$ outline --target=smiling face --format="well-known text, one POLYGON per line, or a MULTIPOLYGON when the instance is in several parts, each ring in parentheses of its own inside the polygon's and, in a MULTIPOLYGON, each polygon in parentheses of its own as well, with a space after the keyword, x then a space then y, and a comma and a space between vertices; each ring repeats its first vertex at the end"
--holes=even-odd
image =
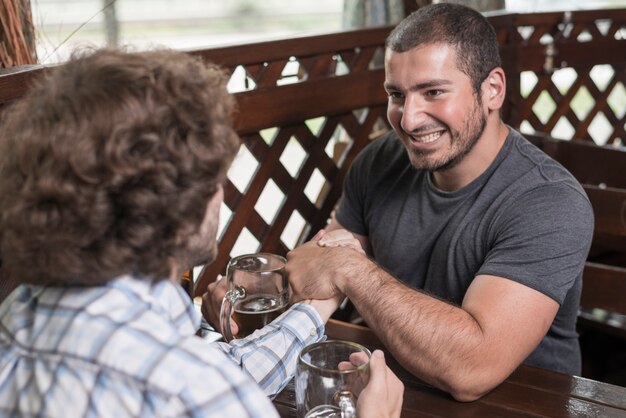
POLYGON ((389 96, 387 115, 390 123, 406 147, 411 164, 416 168, 433 172, 452 169, 465 159, 482 136, 487 122, 487 111, 483 108, 481 97, 476 95, 468 76, 457 68, 456 52, 453 47, 443 44, 426 44, 401 53, 387 49, 385 57, 385 88, 389 96))

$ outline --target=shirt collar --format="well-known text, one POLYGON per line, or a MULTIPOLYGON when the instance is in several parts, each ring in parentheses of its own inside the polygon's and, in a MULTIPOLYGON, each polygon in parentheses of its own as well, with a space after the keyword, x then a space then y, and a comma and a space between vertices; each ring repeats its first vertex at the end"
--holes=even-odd
POLYGON ((155 281, 125 275, 112 280, 106 283, 105 286, 123 292, 131 299, 135 299, 139 302, 146 304, 146 308, 155 312, 172 322, 182 335, 193 335, 200 326, 200 315, 195 309, 192 301, 182 288, 178 284, 171 280, 167 279, 155 281))

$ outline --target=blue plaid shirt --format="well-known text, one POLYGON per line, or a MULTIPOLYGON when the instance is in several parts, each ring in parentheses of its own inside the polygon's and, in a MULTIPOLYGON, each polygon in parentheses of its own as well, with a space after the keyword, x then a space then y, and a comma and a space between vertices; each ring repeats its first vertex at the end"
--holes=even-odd
POLYGON ((0 417, 149 417, 276 417, 277 413, 268 397, 279 392, 293 375, 297 356, 301 348, 323 338, 324 326, 317 312, 306 304, 296 304, 274 322, 244 339, 230 343, 209 343, 194 335, 201 319, 188 297, 179 286, 168 280, 153 283, 123 276, 100 287, 49 287, 21 285, 0 306, 0 417))

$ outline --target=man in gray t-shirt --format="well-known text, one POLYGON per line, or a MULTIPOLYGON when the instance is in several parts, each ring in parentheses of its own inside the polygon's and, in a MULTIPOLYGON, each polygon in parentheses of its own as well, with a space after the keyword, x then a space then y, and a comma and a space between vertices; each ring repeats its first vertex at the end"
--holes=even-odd
POLYGON ((571 374, 580 374, 580 353, 575 327, 581 289, 581 271, 590 244, 592 208, 580 185, 563 167, 527 141, 517 131, 511 130, 494 162, 477 178, 459 190, 445 192, 434 186, 428 173, 412 169, 404 147, 393 132, 373 142, 360 154, 351 167, 345 185, 345 192, 335 216, 338 223, 353 233, 368 237, 374 259, 396 277, 408 285, 460 306, 473 279, 480 275, 493 275, 515 281, 538 291, 555 300, 560 306, 555 319, 544 338, 525 363, 571 374))
POLYGON ((325 233, 288 254, 287 270, 295 297, 327 298, 341 293, 349 297, 368 324, 399 361, 415 375, 464 401, 476 399, 500 383, 522 362, 573 374, 580 372, 580 359, 575 324, 581 288, 581 274, 593 232, 593 211, 581 187, 567 171, 502 122, 500 112, 505 96, 506 79, 501 67, 495 31, 481 14, 461 5, 442 3, 423 7, 402 21, 387 38, 385 60, 385 88, 389 97, 387 116, 395 131, 371 143, 354 162, 346 178, 342 200, 325 233), (362 256, 344 243, 355 236, 371 258, 362 256))

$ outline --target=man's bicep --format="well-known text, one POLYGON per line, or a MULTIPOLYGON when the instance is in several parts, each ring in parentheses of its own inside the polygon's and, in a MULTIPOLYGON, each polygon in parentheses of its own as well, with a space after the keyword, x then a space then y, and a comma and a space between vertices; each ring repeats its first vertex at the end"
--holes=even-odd
POLYGON ((532 288, 538 289, 563 304, 570 289, 577 284, 587 256, 593 232, 593 211, 588 201, 571 187, 542 187, 525 194, 517 199, 516 204, 508 207, 490 228, 489 249, 476 275, 488 275, 508 278, 532 288))
POLYGON ((517 282, 496 276, 480 275, 475 278, 469 288, 464 298, 462 306, 477 322, 481 328, 486 346, 485 356, 500 370, 506 373, 510 373, 522 362, 526 359, 539 344, 549 329, 559 309, 559 304, 552 298, 536 290, 517 282))

